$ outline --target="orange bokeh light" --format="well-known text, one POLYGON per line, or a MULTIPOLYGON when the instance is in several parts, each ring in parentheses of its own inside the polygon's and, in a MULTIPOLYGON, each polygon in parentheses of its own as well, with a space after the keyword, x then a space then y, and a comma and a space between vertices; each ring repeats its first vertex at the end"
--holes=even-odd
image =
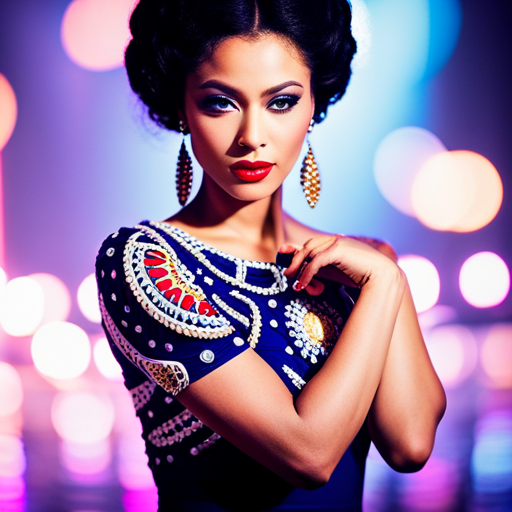
POLYGON ((489 379, 489 383, 492 387, 501 388, 512 388, 512 324, 496 324, 491 328, 484 341, 481 350, 481 363, 484 370, 489 379))
POLYGON ((17 118, 17 103, 14 91, 5 76, 0 73, 0 151, 5 147, 11 136, 15 126, 17 118))
POLYGON ((89 70, 98 71, 106 71, 122 66, 124 59, 124 51, 130 38, 129 25, 129 18, 137 0, 74 0, 67 8, 62 21, 61 30, 61 38, 63 46, 70 59, 78 65, 89 70))
POLYGON ((414 179, 411 195, 414 210, 418 219, 429 228, 443 231, 468 232, 478 230, 490 223, 495 217, 501 206, 503 198, 503 187, 501 179, 495 167, 484 157, 476 153, 468 151, 451 151, 434 155, 424 164, 414 179))
POLYGON ((413 216, 415 215, 411 199, 411 190, 415 177, 424 164, 434 155, 447 151, 440 140, 432 133, 422 128, 411 126, 406 126, 393 131, 386 136, 380 143, 374 156, 374 174, 377 185, 383 196, 397 209, 403 213, 413 216))

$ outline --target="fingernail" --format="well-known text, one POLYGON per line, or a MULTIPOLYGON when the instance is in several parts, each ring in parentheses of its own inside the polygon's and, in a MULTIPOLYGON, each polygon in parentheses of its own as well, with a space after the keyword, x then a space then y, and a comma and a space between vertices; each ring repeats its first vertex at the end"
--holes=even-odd
POLYGON ((299 292, 305 289, 305 286, 300 283, 299 280, 297 280, 293 283, 292 287, 294 291, 299 292))

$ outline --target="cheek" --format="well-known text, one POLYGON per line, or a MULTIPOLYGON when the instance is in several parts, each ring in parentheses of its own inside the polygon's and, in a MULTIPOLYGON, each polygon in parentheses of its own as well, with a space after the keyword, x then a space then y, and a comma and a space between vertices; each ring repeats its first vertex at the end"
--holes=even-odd
POLYGON ((190 128, 192 145, 194 153, 202 167, 206 165, 211 165, 216 160, 224 157, 233 140, 230 130, 225 127, 219 126, 218 120, 213 118, 207 118, 191 124, 190 128))
POLYGON ((291 169, 295 163, 299 156, 308 130, 310 121, 309 117, 304 120, 302 119, 292 124, 285 129, 279 130, 276 134, 276 140, 279 153, 281 157, 291 169))

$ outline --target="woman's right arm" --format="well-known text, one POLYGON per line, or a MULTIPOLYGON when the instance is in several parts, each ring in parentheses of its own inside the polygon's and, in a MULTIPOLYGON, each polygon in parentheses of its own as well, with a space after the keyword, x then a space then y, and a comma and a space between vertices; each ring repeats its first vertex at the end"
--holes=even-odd
POLYGON ((292 274, 309 255, 312 259, 301 277, 305 284, 323 267, 334 264, 355 282, 365 282, 358 300, 335 346, 321 370, 310 380, 294 403, 292 396, 280 378, 267 363, 252 350, 246 351, 192 384, 177 397, 188 409, 221 436, 292 484, 304 488, 314 488, 326 483, 335 467, 361 427, 369 411, 381 378, 406 282, 402 271, 390 260, 367 245, 349 238, 324 236, 312 239, 295 256, 289 270, 292 274))

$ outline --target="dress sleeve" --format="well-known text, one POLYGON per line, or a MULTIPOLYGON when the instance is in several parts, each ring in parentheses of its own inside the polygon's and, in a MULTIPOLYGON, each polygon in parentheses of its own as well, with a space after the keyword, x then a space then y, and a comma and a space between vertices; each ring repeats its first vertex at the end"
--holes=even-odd
POLYGON ((103 326, 110 341, 124 357, 166 391, 176 395, 197 380, 206 375, 249 348, 246 333, 238 331, 232 323, 220 313, 195 281, 195 277, 180 259, 175 250, 166 240, 155 241, 140 230, 123 228, 106 239, 99 251, 96 262, 96 275, 103 326))

